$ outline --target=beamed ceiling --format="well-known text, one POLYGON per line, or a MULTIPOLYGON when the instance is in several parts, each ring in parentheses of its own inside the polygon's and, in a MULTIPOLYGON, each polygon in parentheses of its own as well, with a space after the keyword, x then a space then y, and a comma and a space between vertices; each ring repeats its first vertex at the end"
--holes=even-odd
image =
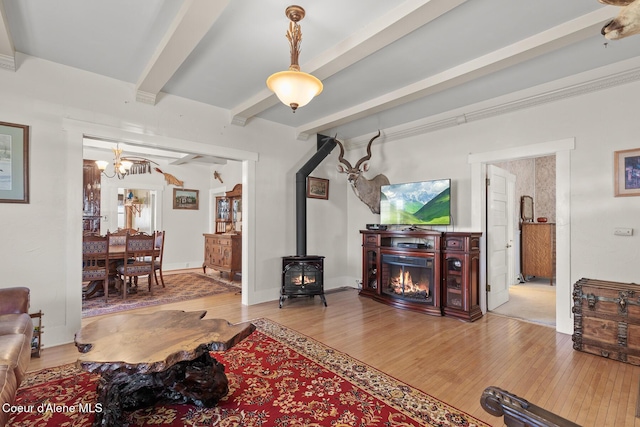
POLYGON ((270 74, 289 68, 289 47, 285 35, 289 22, 283 11, 291 2, 278 0, 195 1, 161 0, 4 0, 0 33, 0 66, 20 72, 17 52, 107 76, 132 84, 131 101, 158 105, 169 94, 202 102, 228 111, 230 125, 249 126, 256 117, 289 126, 297 139, 305 140, 314 133, 333 134, 355 143, 369 139, 377 129, 383 129, 386 139, 443 128, 638 79, 640 75, 640 35, 609 42, 600 34, 601 27, 619 12, 616 6, 604 6, 596 0, 384 0, 328 0, 296 3, 306 9, 306 16, 301 22, 303 36, 300 59, 301 69, 323 80, 324 92, 294 114, 266 88, 265 81, 270 74))

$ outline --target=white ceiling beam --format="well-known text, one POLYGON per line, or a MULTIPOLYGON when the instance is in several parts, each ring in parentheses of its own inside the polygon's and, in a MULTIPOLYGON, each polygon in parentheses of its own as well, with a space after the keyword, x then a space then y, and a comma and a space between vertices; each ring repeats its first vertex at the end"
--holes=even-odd
MULTIPOLYGON (((347 68, 358 61, 370 55, 432 21, 469 0, 408 0, 382 17, 346 39, 334 47, 324 52, 302 66, 301 69, 323 80, 347 68)), ((276 96, 266 88, 231 110, 231 123, 237 125, 244 126, 248 119, 275 105, 279 102, 276 96)))
POLYGON ((404 87, 298 127, 296 133, 298 140, 306 140, 310 135, 348 123, 373 114, 393 108, 476 79, 586 39, 600 33, 600 28, 616 14, 619 8, 607 6, 515 43, 404 87))
POLYGON ((213 164, 227 164, 227 159, 220 157, 211 155, 190 153, 189 154, 144 146, 138 146, 102 138, 85 137, 83 140, 83 147, 95 149, 101 151, 106 151, 110 152, 117 147, 123 150, 123 157, 130 156, 140 156, 155 159, 163 159, 168 161, 170 165, 180 165, 192 163, 213 164))
POLYGON ((0 21, 0 68, 12 71, 16 71, 15 48, 13 42, 7 23, 6 13, 4 7, 4 2, 0 1, 0 14, 2 19, 0 21))
POLYGON ((142 102, 154 105, 158 94, 193 50, 207 33, 228 5, 230 0, 203 1, 193 0, 185 0, 182 6, 140 77, 136 86, 136 100, 142 102))
POLYGON ((219 157, 204 155, 194 154, 190 154, 185 156, 170 163, 172 165, 180 165, 190 163, 220 164, 226 164, 227 160, 219 157))

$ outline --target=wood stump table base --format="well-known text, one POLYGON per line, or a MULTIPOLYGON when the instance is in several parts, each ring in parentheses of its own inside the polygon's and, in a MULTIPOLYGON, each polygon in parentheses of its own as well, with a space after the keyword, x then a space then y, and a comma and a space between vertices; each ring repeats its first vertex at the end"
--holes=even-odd
POLYGON ((178 310, 161 310, 148 314, 123 313, 96 320, 82 328, 75 336, 75 344, 82 354, 76 364, 84 371, 101 374, 97 389, 101 412, 96 411, 94 426, 123 426, 123 412, 151 406, 158 402, 168 402, 178 404, 192 404, 202 407, 214 407, 228 392, 228 380, 224 372, 224 366, 211 356, 210 351, 225 351, 248 336, 255 330, 255 326, 249 322, 232 325, 224 319, 203 319, 207 311, 186 312, 178 310))
POLYGON ((214 407, 228 392, 228 380, 224 372, 224 366, 205 351, 201 356, 193 360, 179 362, 165 371, 146 374, 132 374, 124 372, 119 372, 103 375, 98 384, 98 401, 102 406, 102 412, 97 412, 93 426, 118 426, 123 425, 122 417, 124 412, 151 406, 159 402, 179 404, 192 404, 202 407, 214 407))

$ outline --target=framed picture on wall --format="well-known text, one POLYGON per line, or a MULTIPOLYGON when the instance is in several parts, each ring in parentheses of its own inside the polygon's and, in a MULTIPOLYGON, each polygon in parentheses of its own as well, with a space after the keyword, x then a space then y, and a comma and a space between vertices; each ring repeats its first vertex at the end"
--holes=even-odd
POLYGON ((173 188, 173 209, 199 210, 199 190, 187 189, 183 189, 173 188))
POLYGON ((640 148, 634 149, 615 151, 614 154, 615 193, 615 197, 624 196, 640 196, 640 148))
POLYGON ((329 187, 329 180, 327 179, 317 178, 309 176, 307 179, 307 197, 309 198, 328 199, 329 187))
POLYGON ((29 203, 29 126, 23 125, 0 122, 0 203, 29 203))

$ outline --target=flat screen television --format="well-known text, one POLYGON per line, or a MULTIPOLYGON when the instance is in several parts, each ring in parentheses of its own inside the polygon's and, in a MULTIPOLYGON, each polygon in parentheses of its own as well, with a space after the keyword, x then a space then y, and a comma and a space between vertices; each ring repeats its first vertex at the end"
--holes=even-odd
POLYGON ((385 185, 381 187, 380 214, 380 223, 388 225, 427 225, 431 226, 442 225, 450 225, 451 219, 450 187, 452 183, 450 179, 435 180, 385 185))

